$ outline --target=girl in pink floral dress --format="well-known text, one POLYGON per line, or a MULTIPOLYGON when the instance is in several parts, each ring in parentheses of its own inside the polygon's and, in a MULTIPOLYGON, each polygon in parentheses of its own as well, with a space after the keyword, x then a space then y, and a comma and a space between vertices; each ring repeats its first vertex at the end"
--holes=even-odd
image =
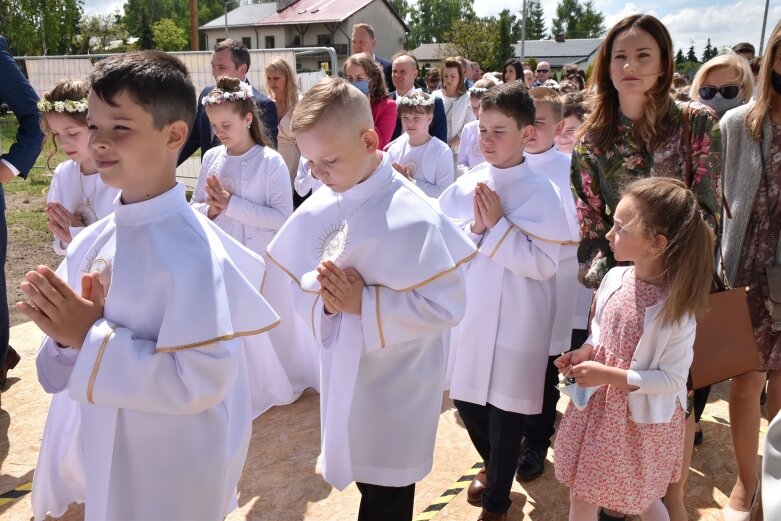
POLYGON ((694 316, 704 308, 712 274, 712 234, 701 213, 696 195, 679 180, 654 178, 635 181, 624 190, 614 216, 614 224, 606 236, 617 261, 631 262, 635 265, 614 268, 606 274, 599 289, 591 337, 582 348, 562 355, 555 363, 561 372, 575 381, 572 385, 595 391, 585 403, 578 403, 582 411, 571 400, 560 425, 554 448, 556 477, 570 489, 570 521, 597 520, 599 506, 629 514, 639 514, 644 521, 666 521, 670 519, 661 499, 670 483, 680 479, 685 433, 686 381, 691 360, 696 324, 694 316))

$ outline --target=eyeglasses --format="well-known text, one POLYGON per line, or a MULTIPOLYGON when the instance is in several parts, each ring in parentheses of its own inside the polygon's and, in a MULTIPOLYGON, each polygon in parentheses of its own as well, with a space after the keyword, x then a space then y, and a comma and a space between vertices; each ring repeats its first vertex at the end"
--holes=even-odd
POLYGON ((704 86, 699 89, 699 94, 702 99, 709 100, 713 98, 719 92, 724 99, 733 99, 740 93, 740 87, 736 85, 725 85, 719 88, 711 86, 704 86))
POLYGON ((550 71, 547 69, 537 69, 536 72, 539 73, 547 73, 550 71))

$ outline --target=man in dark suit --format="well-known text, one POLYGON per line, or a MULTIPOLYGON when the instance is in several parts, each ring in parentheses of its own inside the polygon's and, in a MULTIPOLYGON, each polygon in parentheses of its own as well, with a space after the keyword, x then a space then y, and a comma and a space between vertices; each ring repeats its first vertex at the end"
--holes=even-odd
POLYGON ((376 43, 375 32, 371 25, 363 23, 354 24, 351 38, 352 50, 352 54, 362 53, 366 53, 372 56, 375 62, 382 66, 387 86, 389 91, 395 90, 391 80, 392 67, 389 60, 380 57, 375 54, 376 43))
MULTIPOLYGON (((220 76, 229 76, 245 82, 250 63, 250 55, 247 48, 243 43, 231 39, 227 39, 217 43, 214 47, 211 61, 212 75, 216 79, 220 76)), ((190 135, 179 156, 179 165, 188 158, 200 147, 202 157, 210 148, 220 144, 218 139, 213 135, 208 118, 201 101, 215 86, 210 84, 201 92, 198 99, 196 118, 190 135)), ((272 146, 276 149, 278 128, 278 119, 275 103, 253 87, 253 97, 259 110, 261 119, 268 133, 272 146)))
MULTIPOLYGON (((416 58, 411 54, 405 51, 402 51, 394 56, 392 64, 392 80, 395 89, 391 94, 391 99, 397 99, 419 89, 416 88, 414 82, 418 74, 418 66, 416 58)), ((447 144, 447 124, 446 115, 443 102, 441 98, 435 97, 433 120, 429 128, 429 134, 447 144)), ((391 139, 395 139, 403 133, 400 117, 397 117, 396 127, 391 139)))
MULTIPOLYGON (((5 183, 17 175, 25 179, 40 152, 44 136, 40 127, 40 116, 37 106, 39 98, 13 59, 4 36, 0 37, 0 103, 7 104, 19 123, 15 142, 6 153, 0 155, 0 182, 5 183)), ((7 304, 5 273, 0 286, 0 388, 5 384, 7 372, 18 364, 20 356, 9 344, 9 314, 7 304)), ((0 183, 0 260, 4 272, 7 252, 7 230, 5 212, 4 192, 0 183)))

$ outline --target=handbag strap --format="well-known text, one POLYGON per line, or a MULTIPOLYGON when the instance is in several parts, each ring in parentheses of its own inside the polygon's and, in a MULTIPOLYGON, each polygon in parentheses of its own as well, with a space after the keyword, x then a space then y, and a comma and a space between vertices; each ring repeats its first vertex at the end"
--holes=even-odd
MULTIPOLYGON (((691 190, 694 178, 693 173, 693 158, 690 123, 691 119, 691 100, 684 105, 682 113, 683 135, 686 153, 685 164, 685 180, 686 186, 691 190)), ((723 251, 721 239, 721 234, 717 232, 715 242, 715 255, 719 256, 721 260, 721 277, 715 270, 713 277, 715 285, 720 292, 731 288, 724 269, 723 258, 723 251)), ((731 219, 732 215, 726 197, 723 178, 721 181, 722 221, 723 223, 724 214, 731 219)), ((706 211, 712 214, 706 207, 706 211)), ((716 216, 712 215, 715 221, 716 216)), ((719 222, 717 219, 717 227, 719 222)))

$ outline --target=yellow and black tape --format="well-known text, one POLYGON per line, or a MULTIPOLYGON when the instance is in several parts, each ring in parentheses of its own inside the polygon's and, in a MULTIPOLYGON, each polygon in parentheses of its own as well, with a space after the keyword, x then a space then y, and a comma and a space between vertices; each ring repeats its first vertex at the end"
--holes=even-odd
POLYGON ((31 492, 32 487, 32 483, 26 483, 19 486, 12 490, 2 494, 0 494, 0 506, 2 506, 11 503, 24 496, 31 492))
POLYGON ((451 500, 463 490, 468 487, 473 480, 475 476, 484 466, 483 462, 477 462, 470 469, 446 490, 429 506, 415 517, 413 521, 428 521, 432 519, 443 509, 449 504, 451 500))

